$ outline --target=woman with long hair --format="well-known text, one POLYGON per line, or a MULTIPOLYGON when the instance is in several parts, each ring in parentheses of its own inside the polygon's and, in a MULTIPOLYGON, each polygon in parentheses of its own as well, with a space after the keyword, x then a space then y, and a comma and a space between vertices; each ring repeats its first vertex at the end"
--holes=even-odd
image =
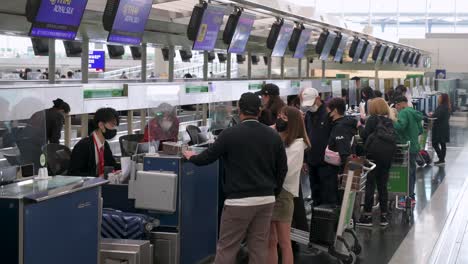
POLYGON ((269 259, 268 263, 278 263, 278 251, 277 253, 278 243, 281 250, 282 260, 282 264, 293 264, 294 262, 290 236, 291 224, 293 216, 294 206, 293 199, 299 195, 300 181, 300 175, 304 159, 304 152, 310 145, 305 128, 302 113, 297 109, 293 107, 285 107, 279 111, 276 123, 276 128, 285 144, 287 157, 288 169, 280 195, 277 197, 273 213, 270 231, 269 254, 269 259))
POLYGON ((259 121, 264 124, 270 126, 275 124, 278 114, 281 110, 286 105, 282 99, 281 100, 279 88, 276 84, 269 83, 264 85, 261 90, 256 94, 261 95, 263 108, 260 116, 259 121))
POLYGON ((438 106, 432 116, 435 120, 432 129, 432 145, 437 154, 439 160, 433 164, 438 166, 442 166, 445 164, 446 148, 446 143, 450 142, 450 128, 449 124, 451 109, 451 103, 448 94, 444 93, 439 96, 438 101, 438 106))
POLYGON ((391 118, 391 111, 386 101, 382 98, 376 98, 369 101, 369 112, 370 116, 366 123, 365 127, 361 126, 358 127, 360 136, 366 144, 367 158, 375 162, 377 166, 368 176, 366 180, 364 213, 357 224, 361 226, 372 226, 373 222, 372 217, 372 210, 375 188, 377 187, 380 205, 381 218, 380 219, 380 225, 384 226, 388 225, 387 213, 388 209, 388 196, 387 185, 389 177, 389 172, 394 154, 396 149, 396 142, 397 136, 391 118), (379 137, 378 130, 385 126, 386 136, 390 132, 393 136, 394 142, 389 141, 384 141, 379 137), (372 144, 374 147, 368 147, 372 144), (377 145, 379 148, 373 148, 377 145))

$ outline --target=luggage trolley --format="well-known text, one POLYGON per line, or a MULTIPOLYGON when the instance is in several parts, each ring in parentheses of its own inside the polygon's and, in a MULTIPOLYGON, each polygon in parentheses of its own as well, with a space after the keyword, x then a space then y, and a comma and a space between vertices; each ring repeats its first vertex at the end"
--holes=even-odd
MULTIPOLYGON (((397 145, 397 150, 389 173, 388 190, 389 195, 394 195, 395 200, 389 204, 390 211, 394 207, 399 210, 405 211, 406 215, 406 219, 409 223, 413 215, 409 190, 410 185, 409 182, 409 164, 410 146, 409 142, 406 144, 397 145), (401 207, 399 204, 399 197, 405 197, 405 206, 401 207)), ((394 199, 389 199, 391 201, 394 199)))
POLYGON ((320 206, 313 209, 313 212, 319 214, 323 213, 330 215, 329 219, 320 219, 329 222, 326 226, 331 228, 317 229, 310 230, 312 233, 292 228, 291 231, 291 240, 320 250, 325 251, 345 264, 355 264, 357 257, 355 256, 360 254, 362 249, 355 232, 350 226, 353 212, 356 193, 362 190, 365 186, 367 174, 377 166, 369 161, 365 161, 363 165, 354 161, 348 162, 348 172, 343 179, 346 182, 344 190, 343 200, 340 208, 330 207, 324 207, 320 206), (319 242, 311 242, 311 235, 314 236, 314 230, 322 234, 326 232, 326 238, 319 242), (353 240, 352 246, 344 237, 345 233, 351 234, 353 240), (355 172, 358 172, 357 176, 355 172))

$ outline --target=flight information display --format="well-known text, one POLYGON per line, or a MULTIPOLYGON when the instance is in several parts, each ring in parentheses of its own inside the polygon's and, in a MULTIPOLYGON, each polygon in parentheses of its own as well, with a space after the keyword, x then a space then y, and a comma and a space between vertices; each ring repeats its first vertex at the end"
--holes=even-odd
POLYGON ((334 60, 336 62, 340 62, 342 59, 343 58, 347 43, 349 38, 347 36, 343 35, 342 36, 342 37, 335 55, 334 60))
POLYGON ((77 32, 81 22, 83 14, 87 4, 88 0, 43 0, 41 3, 30 31, 30 36, 37 37, 60 39, 69 40, 73 40, 76 38, 77 32))
POLYGON ((286 49, 291 38, 294 27, 292 24, 284 23, 282 26, 280 31, 274 48, 271 55, 273 57, 280 57, 284 56, 286 49))
POLYGON ((104 72, 105 70, 105 51, 90 51, 89 54, 89 60, 88 67, 91 72, 104 72))
POLYGON ((365 48, 366 49, 362 51, 361 62, 362 64, 366 64, 368 60, 369 55, 370 55, 373 48, 373 47, 372 43, 369 42, 365 48))
POLYGON ((359 41, 357 46, 356 49, 353 60, 354 63, 358 63, 361 56, 362 52, 365 42, 364 40, 357 40, 359 41))
POLYGON ((303 29, 300 37, 294 54, 293 57, 297 59, 300 59, 304 57, 306 48, 309 41, 311 37, 312 29, 303 29))
POLYGON ((240 17, 236 28, 231 42, 229 46, 228 51, 230 53, 234 53, 239 54, 244 53, 255 19, 255 16, 250 14, 244 13, 242 13, 240 17))
POLYGON ((210 51, 214 49, 223 19, 225 13, 225 9, 224 7, 208 5, 204 11, 201 23, 198 32, 197 37, 195 41, 193 46, 193 50, 197 50, 210 51))
POLYGON ((152 7, 153 1, 151 0, 120 0, 119 4, 112 28, 112 30, 108 37, 108 41, 110 42, 133 45, 140 45, 146 24, 152 7))
POLYGON ((331 32, 329 33, 324 46, 320 55, 320 60, 327 60, 334 43, 336 36, 337 35, 333 32, 331 32))

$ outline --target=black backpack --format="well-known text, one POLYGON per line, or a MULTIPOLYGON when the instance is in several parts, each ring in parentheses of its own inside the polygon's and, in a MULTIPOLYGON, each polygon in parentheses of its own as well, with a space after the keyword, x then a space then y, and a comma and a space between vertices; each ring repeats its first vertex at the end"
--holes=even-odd
POLYGON ((398 137, 396 132, 391 122, 383 122, 386 120, 382 117, 378 117, 378 123, 374 131, 367 139, 365 143, 365 149, 368 156, 374 159, 385 160, 392 160, 397 148, 398 137))

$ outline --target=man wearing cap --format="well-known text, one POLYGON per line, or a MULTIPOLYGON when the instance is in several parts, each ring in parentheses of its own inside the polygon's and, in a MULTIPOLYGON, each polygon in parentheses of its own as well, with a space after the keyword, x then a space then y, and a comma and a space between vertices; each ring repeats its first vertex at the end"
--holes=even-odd
POLYGON ((328 179, 320 176, 324 175, 324 163, 323 159, 331 131, 326 108, 317 90, 313 88, 305 88, 301 95, 301 108, 305 115, 304 121, 307 133, 311 142, 311 147, 305 156, 305 164, 309 171, 310 183, 314 205, 320 205, 328 200, 325 193, 321 192, 320 184, 328 179))
POLYGON ((241 96, 239 104, 241 124, 227 129, 220 134, 214 144, 197 156, 192 152, 184 152, 184 156, 191 162, 199 166, 206 165, 215 161, 219 158, 223 159, 225 171, 225 176, 222 183, 226 198, 221 219, 220 231, 215 262, 217 264, 234 263, 242 241, 246 237, 249 254, 249 263, 263 264, 267 262, 268 243, 270 224, 276 196, 280 193, 287 171, 287 159, 284 146, 280 137, 276 131, 262 124, 258 120, 261 104, 260 97, 252 93, 246 93, 241 96))
POLYGON ((264 84, 260 92, 255 93, 262 97, 263 109, 259 118, 260 122, 268 126, 275 124, 278 114, 281 110, 286 105, 280 97, 280 93, 279 88, 276 84, 268 83, 270 84, 264 84))

